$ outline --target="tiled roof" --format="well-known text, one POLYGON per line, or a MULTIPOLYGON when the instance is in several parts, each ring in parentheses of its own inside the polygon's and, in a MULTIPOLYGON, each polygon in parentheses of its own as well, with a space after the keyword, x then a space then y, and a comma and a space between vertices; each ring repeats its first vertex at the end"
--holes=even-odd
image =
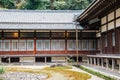
POLYGON ((46 11, 42 10, 43 11, 37 10, 1 10, 0 13, 0 22, 15 22, 30 23, 69 23, 73 21, 73 19, 74 15, 79 14, 83 11, 69 10, 64 11, 66 10, 57 10, 59 11, 55 10, 57 11, 53 10, 52 11, 50 10, 44 10, 46 11))
MULTIPOLYGON (((1 10, 0 13, 0 29, 76 29, 75 24, 73 24, 73 20, 75 16, 76 15, 77 15, 81 13, 82 13, 82 11, 70 10, 72 11, 68 10, 52 10, 52 11, 50 10, 46 11, 48 10, 43 11, 42 9, 42 11, 38 10, 1 10)), ((82 29, 81 27, 78 29, 82 29)))

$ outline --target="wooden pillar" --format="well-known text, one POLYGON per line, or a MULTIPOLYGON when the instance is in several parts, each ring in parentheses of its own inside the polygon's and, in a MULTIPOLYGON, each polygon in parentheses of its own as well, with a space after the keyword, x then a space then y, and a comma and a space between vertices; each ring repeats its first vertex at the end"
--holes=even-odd
POLYGON ((23 60, 23 56, 22 57, 21 55, 20 60, 22 66, 24 64, 23 60))
POLYGON ((101 59, 97 58, 97 65, 100 66, 100 60, 101 59))
POLYGON ((120 59, 119 61, 119 74, 120 72, 120 59))
POLYGON ((45 64, 47 61, 47 57, 45 57, 45 64))
POLYGON ((82 36, 82 29, 80 32, 80 37, 81 35, 80 39, 81 45, 81 52, 82 50, 82 46, 83 45, 82 41, 83 43, 82 39, 83 41, 82 36))
POLYGON ((88 66, 90 64, 90 60, 88 56, 87 61, 88 66))
POLYGON ((20 45, 19 47, 20 37, 20 30, 18 30, 18 52, 20 49, 19 50, 20 45))
POLYGON ((50 38, 50 54, 51 52, 51 45, 52 47, 51 43, 52 37, 52 33, 50 29, 49 40, 50 38))
POLYGON ((114 70, 115 66, 115 61, 116 60, 112 59, 112 70, 114 70))
POLYGON ((79 55, 78 54, 78 30, 77 26, 78 28, 78 23, 76 21, 75 23, 76 31, 75 29, 76 33, 76 52, 77 64, 78 65, 79 60, 78 59, 79 55))
POLYGON ((2 63, 1 58, 0 56, 0 63, 2 63))
POLYGON ((94 65, 96 65, 96 58, 94 58, 94 65))
POLYGON ((101 65, 103 69, 103 58, 101 58, 101 65))
POLYGON ((3 43, 4 45, 4 31, 2 29, 2 37, 1 35, 2 39, 2 52, 4 55, 3 51, 4 53, 3 43))
POLYGON ((9 64, 10 66, 11 60, 10 56, 8 59, 9 64))
POLYGON ((34 54, 36 54, 36 31, 34 31, 34 54))
MULTIPOLYGON (((115 40, 114 53, 116 54, 117 53, 116 50, 117 46, 116 45, 116 20, 114 20, 114 30, 115 36, 115 40)), ((114 19, 116 16, 116 10, 114 10, 114 19)))
POLYGON ((12 40, 10 40, 10 56, 12 53, 12 40))
POLYGON ((90 57, 90 63, 92 66, 92 57, 90 57))
MULTIPOLYGON (((108 24, 107 22, 106 27, 106 32, 107 42, 105 44, 107 43, 106 49, 106 53, 105 54, 107 53, 108 55, 108 47, 109 49, 108 42, 108 24)), ((106 17, 106 21, 108 22, 108 15, 106 17)), ((107 60, 107 59, 106 58, 106 60, 107 60)))
POLYGON ((26 53, 27 51, 27 39, 25 40, 26 44, 26 53))
POLYGON ((108 70, 108 59, 106 57, 106 67, 108 70))
POLYGON ((66 63, 67 61, 67 40, 68 34, 66 30, 64 36, 65 34, 65 49, 66 59, 66 63))
POLYGON ((79 57, 78 52, 78 34, 77 23, 76 26, 76 52, 77 64, 78 65, 79 60, 78 59, 78 55, 79 57))

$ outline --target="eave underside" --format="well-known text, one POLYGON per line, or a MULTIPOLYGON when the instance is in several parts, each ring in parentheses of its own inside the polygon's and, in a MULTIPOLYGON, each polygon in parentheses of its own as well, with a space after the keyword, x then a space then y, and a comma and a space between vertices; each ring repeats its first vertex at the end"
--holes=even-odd
POLYGON ((84 13, 80 15, 77 20, 79 21, 82 26, 87 27, 85 25, 89 26, 91 29, 91 26, 89 25, 92 25, 92 27, 100 26, 100 22, 98 25, 96 25, 89 24, 89 21, 95 19, 96 18, 100 19, 109 13, 115 10, 120 7, 120 1, 118 0, 100 0, 93 6, 91 6, 93 7, 86 12, 82 12, 84 13))

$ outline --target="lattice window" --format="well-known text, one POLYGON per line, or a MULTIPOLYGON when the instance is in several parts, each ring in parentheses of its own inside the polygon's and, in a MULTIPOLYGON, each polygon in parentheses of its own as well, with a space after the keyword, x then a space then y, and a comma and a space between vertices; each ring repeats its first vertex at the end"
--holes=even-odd
POLYGON ((19 50, 26 50, 26 40, 20 40, 19 43, 19 50))
POLYGON ((88 50, 88 40, 82 40, 82 50, 88 50))
POLYGON ((3 45, 4 51, 10 51, 10 40, 4 40, 4 47, 3 45))
POLYGON ((76 50, 76 45, 75 40, 68 40, 67 43, 67 49, 70 50, 76 50))
POLYGON ((17 51, 19 46, 18 44, 18 40, 12 40, 12 49, 13 51, 17 51))
POLYGON ((27 50, 34 50, 34 40, 27 40, 27 50))
POLYGON ((50 40, 44 40, 44 50, 50 50, 50 40))
POLYGON ((2 51, 2 40, 0 40, 0 51, 2 51))
POLYGON ((36 48, 39 52, 39 50, 43 50, 43 40, 37 40, 36 43, 36 48))

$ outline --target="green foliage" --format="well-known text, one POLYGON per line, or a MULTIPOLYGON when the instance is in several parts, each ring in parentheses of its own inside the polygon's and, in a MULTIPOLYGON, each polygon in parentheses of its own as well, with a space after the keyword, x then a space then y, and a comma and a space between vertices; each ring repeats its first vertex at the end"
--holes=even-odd
POLYGON ((106 80, 117 80, 114 78, 112 78, 103 74, 100 73, 86 68, 82 66, 75 66, 78 67, 83 70, 90 73, 91 74, 95 75, 102 78, 106 80))
POLYGON ((0 74, 4 73, 5 71, 6 70, 2 67, 0 67, 0 74))
POLYGON ((13 9, 21 9, 36 10, 51 10, 49 9, 56 10, 79 10, 84 9, 93 1, 91 0, 0 0, 0 8, 13 9))
POLYGON ((0 0, 0 6, 1 8, 12 9, 24 9, 26 7, 27 3, 25 0, 0 0))
POLYGON ((73 56, 68 56, 67 59, 67 61, 73 63, 71 62, 75 62, 73 58, 71 57, 73 56))
POLYGON ((7 8, 10 9, 8 8, 14 9, 15 8, 14 4, 12 0, 0 0, 0 4, 3 8, 7 8))
POLYGON ((49 0, 27 0, 28 5, 26 5, 26 9, 35 10, 44 10, 49 9, 50 5, 50 4, 49 0))

